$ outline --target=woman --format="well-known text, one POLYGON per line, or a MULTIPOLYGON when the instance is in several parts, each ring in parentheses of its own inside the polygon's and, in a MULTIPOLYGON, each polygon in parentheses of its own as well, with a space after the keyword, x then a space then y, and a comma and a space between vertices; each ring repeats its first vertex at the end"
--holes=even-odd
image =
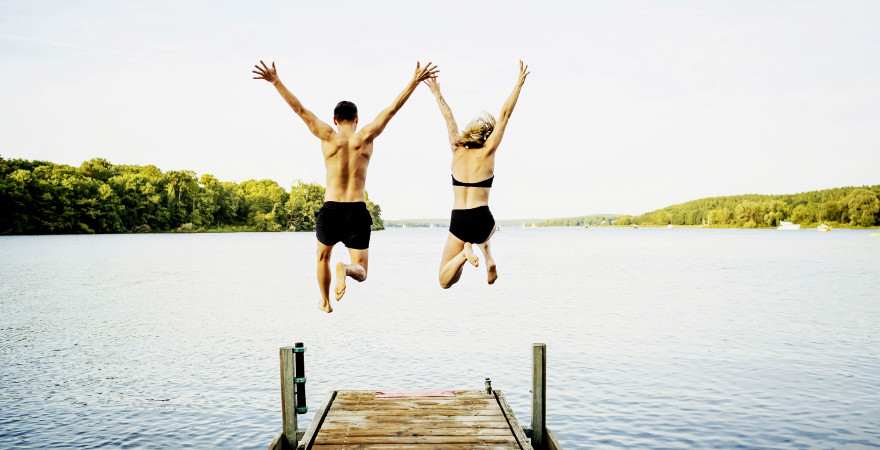
POLYGON ((481 249, 486 261, 488 283, 493 284, 498 277, 496 264, 491 254, 489 241, 495 230, 495 221, 488 207, 489 193, 494 177, 495 155, 523 85, 529 73, 528 66, 519 61, 519 75, 515 88, 502 107, 497 123, 491 115, 486 113, 469 123, 460 134, 451 110, 443 98, 436 79, 426 80, 436 99, 447 125, 449 141, 453 151, 452 178, 454 204, 451 216, 449 234, 443 251, 439 274, 439 281, 442 288, 448 288, 458 281, 466 261, 477 267, 480 260, 472 253, 471 245, 475 244, 481 249))

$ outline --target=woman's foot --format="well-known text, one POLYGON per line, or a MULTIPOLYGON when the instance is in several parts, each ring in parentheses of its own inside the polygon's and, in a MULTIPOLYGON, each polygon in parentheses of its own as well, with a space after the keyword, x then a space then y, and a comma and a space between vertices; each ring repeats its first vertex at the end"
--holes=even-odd
POLYGON ((333 310, 329 301, 327 301, 321 300, 319 307, 323 312, 327 313, 331 313, 334 311, 333 310))
POLYGON ((336 266, 336 274, 335 297, 339 302, 344 295, 346 291, 346 273, 345 266, 342 262, 338 262, 336 266))
POLYGON ((473 253, 471 243, 466 243, 463 250, 468 262, 475 267, 479 267, 479 258, 473 253))
POLYGON ((489 285, 493 284, 497 280, 498 276, 497 269, 497 265, 492 261, 487 264, 487 279, 489 285))

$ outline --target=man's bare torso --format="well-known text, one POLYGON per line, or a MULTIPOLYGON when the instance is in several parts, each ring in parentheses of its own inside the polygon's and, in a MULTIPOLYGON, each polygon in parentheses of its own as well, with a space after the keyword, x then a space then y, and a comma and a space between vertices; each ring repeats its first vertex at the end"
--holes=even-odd
POLYGON ((373 150, 373 142, 365 140, 359 133, 348 133, 341 130, 332 135, 331 139, 322 141, 322 149, 326 171, 326 182, 325 201, 350 202, 359 202, 365 200, 364 192, 368 166, 373 150))

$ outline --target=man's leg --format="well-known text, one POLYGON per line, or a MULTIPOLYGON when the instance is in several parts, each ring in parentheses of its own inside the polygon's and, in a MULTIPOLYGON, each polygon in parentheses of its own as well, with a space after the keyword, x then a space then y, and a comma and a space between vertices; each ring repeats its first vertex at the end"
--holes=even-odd
POLYGON ((318 241, 317 244, 317 278, 322 300, 320 306, 321 310, 327 313, 333 312, 329 299, 329 291, 331 276, 329 265, 332 249, 334 247, 325 245, 318 241))
POLYGON ((344 296, 346 289, 346 276, 353 278, 357 281, 362 282, 366 280, 368 268, 368 253, 369 249, 349 249, 351 264, 346 265, 339 261, 336 266, 336 286, 335 291, 337 302, 344 296))

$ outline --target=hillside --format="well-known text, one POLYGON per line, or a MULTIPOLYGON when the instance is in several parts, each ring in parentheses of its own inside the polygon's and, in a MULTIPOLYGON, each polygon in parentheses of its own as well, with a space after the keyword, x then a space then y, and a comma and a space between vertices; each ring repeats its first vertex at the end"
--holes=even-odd
POLYGON ((835 225, 866 227, 880 224, 880 185, 857 187, 845 187, 783 195, 765 195, 753 194, 704 198, 666 207, 637 216, 621 216, 614 223, 618 225, 638 224, 643 225, 704 225, 724 227, 774 227, 781 221, 789 221, 805 225, 824 223, 835 225))

